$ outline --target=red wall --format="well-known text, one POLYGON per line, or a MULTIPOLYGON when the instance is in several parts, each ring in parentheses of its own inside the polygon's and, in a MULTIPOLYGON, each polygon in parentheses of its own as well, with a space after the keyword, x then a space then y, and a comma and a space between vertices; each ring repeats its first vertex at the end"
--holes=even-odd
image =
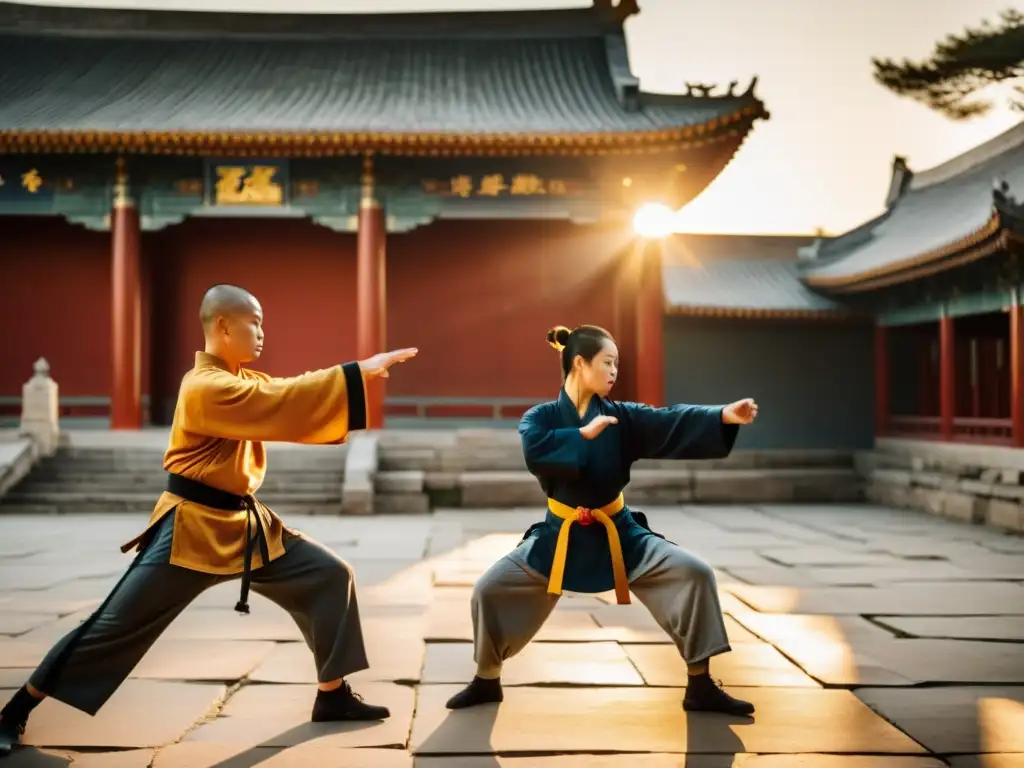
POLYGON ((417 346, 421 354, 389 379, 388 394, 461 397, 554 397, 561 383, 557 355, 544 339, 552 325, 599 324, 614 332, 615 261, 628 241, 620 230, 576 225, 564 221, 440 221, 405 234, 390 235, 387 242, 388 347, 417 346))
POLYGON ((73 396, 105 396, 109 394, 111 361, 111 262, 109 233, 91 231, 56 217, 6 217, 0 217, 0 276, 0 326, 3 330, 0 396, 20 396, 23 383, 31 376, 33 362, 42 355, 50 362, 52 375, 59 385, 61 394, 73 396))
POLYGON ((204 346, 198 314, 203 293, 215 283, 236 283, 253 293, 261 302, 265 316, 266 348, 260 360, 253 367, 276 376, 287 376, 348 361, 355 355, 355 236, 336 233, 305 220, 193 219, 158 233, 151 248, 156 262, 153 337, 161 341, 151 362, 159 400, 174 401, 182 375, 193 365, 195 352, 204 346))
MULTIPOLYGON (((616 331, 615 291, 628 236, 620 229, 542 221, 444 221, 403 234, 390 234, 387 243, 388 347, 418 346, 421 355, 390 378, 389 395, 534 398, 553 397, 560 383, 556 353, 543 341, 550 325, 596 323, 616 331)), ((142 236, 143 326, 143 393, 153 397, 155 414, 165 413, 203 341, 197 316, 204 290, 219 282, 239 283, 259 297, 266 315, 267 346, 258 368, 274 375, 290 375, 352 359, 355 355, 356 239, 302 220, 190 219, 180 225, 142 236)), ((19 395, 36 357, 47 356, 63 395, 109 396, 111 331, 110 235, 66 224, 63 219, 0 217, 3 279, 0 291, 0 321, 5 329, 0 395, 19 395)), ((630 356, 632 345, 626 338, 623 357, 630 356)))

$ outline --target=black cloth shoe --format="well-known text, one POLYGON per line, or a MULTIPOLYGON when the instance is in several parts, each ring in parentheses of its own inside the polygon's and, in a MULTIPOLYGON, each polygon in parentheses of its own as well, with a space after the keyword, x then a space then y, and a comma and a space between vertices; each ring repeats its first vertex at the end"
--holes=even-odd
POLYGON ((331 692, 318 691, 312 712, 311 720, 315 722, 358 721, 382 720, 391 716, 388 707, 367 704, 360 695, 352 691, 351 686, 347 682, 331 692))
POLYGON ((684 711, 696 711, 717 712, 725 714, 740 716, 749 716, 756 710, 752 703, 735 698, 724 691, 720 682, 716 683, 706 672, 705 674, 689 676, 683 706, 684 711))
POLYGON ((500 679, 486 679, 475 676, 469 685, 462 691, 450 698, 446 704, 448 709, 459 709, 487 703, 497 703, 503 701, 503 692, 500 679))
POLYGON ((0 758, 8 756, 19 743, 26 727, 24 722, 18 723, 8 722, 4 720, 0 719, 0 758))

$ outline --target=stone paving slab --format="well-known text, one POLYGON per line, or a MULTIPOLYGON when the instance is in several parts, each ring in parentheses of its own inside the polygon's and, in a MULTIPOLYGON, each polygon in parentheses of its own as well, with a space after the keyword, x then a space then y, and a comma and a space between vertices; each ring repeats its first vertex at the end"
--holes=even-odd
POLYGON ((51 613, 33 613, 29 612, 19 613, 4 610, 4 605, 0 602, 0 635, 14 636, 23 634, 37 627, 57 620, 59 614, 51 613))
POLYGON ((301 744, 285 749, 247 746, 234 744, 217 744, 197 742, 184 742, 161 749, 152 764, 153 768, 413 768, 413 757, 403 749, 343 748, 324 747, 313 744, 301 744))
MULTIPOLYGON (((473 637, 470 603, 471 589, 444 589, 444 594, 436 597, 427 614, 427 622, 424 638, 428 641, 471 641, 473 637)), ((612 634, 601 628, 590 615, 583 611, 563 609, 559 605, 553 612, 536 637, 537 641, 594 641, 612 639, 612 634)))
POLYGON ((944 754, 995 752, 1024 753, 1024 688, 994 687, 954 687, 923 689, 859 689, 855 695, 873 709, 933 752, 944 754))
POLYGON ((361 683, 358 691, 368 702, 388 706, 392 717, 382 722, 344 723, 311 723, 310 716, 317 689, 310 685, 249 685, 240 689, 229 699, 218 717, 188 733, 185 742, 240 745, 251 747, 290 747, 303 744, 334 748, 369 747, 405 747, 413 716, 415 691, 411 688, 385 683, 361 683))
POLYGON ((127 750, 115 752, 93 752, 85 753, 61 750, 26 748, 12 755, 4 763, 4 768, 64 768, 69 765, 75 768, 149 768, 154 754, 152 750, 127 750))
POLYGON ((1024 768, 1024 754, 984 754, 986 755, 962 756, 955 756, 949 759, 951 768, 1024 768))
MULTIPOLYGON (((158 746, 178 739, 224 697, 226 690, 223 685, 139 680, 127 680, 94 718, 53 699, 44 700, 34 712, 24 735, 24 743, 31 746, 80 748, 137 748, 158 746)), ((0 698, 6 701, 15 691, 0 691, 0 698)))
MULTIPOLYGON (((385 618, 369 617, 363 621, 364 641, 370 668, 349 677, 354 682, 363 680, 378 681, 419 681, 425 652, 421 617, 413 615, 385 618)), ((316 668, 312 654, 304 642, 280 643, 249 676, 253 681, 275 683, 304 683, 313 684, 317 682, 316 668)))
MULTIPOLYGON (((529 645, 518 655, 507 661, 502 672, 502 686, 543 685, 553 684, 591 686, 639 686, 645 683, 622 647, 609 641, 588 643, 534 643, 529 645)), ((469 683, 476 671, 472 643, 432 643, 428 645, 422 678, 422 683, 469 683)))
POLYGON ((767 613, 840 615, 1024 615, 1024 601, 1020 600, 1020 587, 1012 583, 966 583, 912 584, 894 584, 881 587, 828 587, 799 589, 730 584, 723 587, 755 610, 767 613))
POLYGON ((251 613, 244 616, 233 610, 191 606, 171 623, 164 636, 178 639, 201 640, 238 640, 301 641, 304 637, 289 613, 267 601, 251 603, 251 613))
MULTIPOLYGON (((27 667, 20 668, 0 668, 0 689, 16 689, 25 683, 29 677, 32 669, 27 667)), ((5 661, 0 656, 0 664, 5 661)))
POLYGON ((738 620, 753 633, 766 640, 795 662, 809 675, 827 685, 851 686, 858 685, 911 685, 914 681, 890 669, 887 660, 878 654, 892 638, 889 633, 859 616, 800 616, 776 614, 760 614, 751 612, 741 615, 738 620))
POLYGON ((945 768, 946 764, 934 758, 859 756, 815 754, 785 755, 763 755, 743 754, 729 755, 645 754, 611 755, 578 754, 576 755, 532 757, 483 756, 467 757, 417 757, 414 768, 945 768))
MULTIPOLYGON (((671 638, 657 623, 643 604, 631 604, 626 606, 612 605, 604 605, 600 608, 589 612, 595 623, 607 631, 610 638, 622 643, 672 643, 671 638)), ((762 642, 730 616, 726 615, 724 619, 730 644, 755 642, 762 642)))
POLYGON ((783 549, 759 549, 758 554, 764 559, 787 566, 823 566, 827 567, 861 565, 866 566, 892 566, 900 563, 898 559, 888 554, 844 550, 833 546, 818 546, 816 547, 795 547, 783 549))
MULTIPOLYGON (((711 661, 711 672, 713 677, 728 686, 749 687, 797 687, 820 688, 821 686, 771 646, 766 644, 747 644, 736 644, 731 652, 716 656, 711 661)), ((685 663, 674 646, 656 645, 624 645, 623 650, 639 671, 648 686, 682 687, 687 685, 687 671, 685 663)))
POLYGON ((982 616, 966 618, 934 616, 927 617, 883 616, 875 619, 878 623, 915 637, 988 640, 1010 640, 1024 643, 1024 616, 982 616))
MULTIPOLYGON (((806 567, 799 569, 798 573, 807 581, 807 585, 819 584, 825 586, 859 586, 898 583, 970 581, 977 580, 992 580, 993 575, 963 568, 944 561, 902 561, 895 565, 844 567, 806 567)), ((775 584, 781 586, 789 586, 788 584, 775 584)))
POLYGON ((733 688, 728 690, 755 703, 758 710, 756 718, 733 718, 703 713, 687 714, 681 709, 682 688, 591 688, 574 695, 568 708, 564 691, 548 688, 508 688, 501 706, 489 705, 451 712, 443 704, 460 686, 421 686, 411 739, 413 754, 549 752, 581 752, 800 753, 811 752, 921 755, 925 750, 868 709, 849 692, 833 690, 733 688))
MULTIPOLYGON (((913 512, 869 506, 645 507, 655 528, 715 564, 732 652, 712 661, 712 675, 759 707, 754 719, 685 714, 680 707, 686 670, 673 645, 639 602, 614 606, 614 594, 565 594, 538 639, 505 667, 506 700, 501 706, 451 713, 442 704, 473 675, 469 600, 475 578, 518 543, 523 529, 538 519, 537 510, 446 511, 423 517, 338 518, 289 516, 288 522, 337 550, 355 568, 371 670, 353 676, 354 687, 370 701, 388 704, 396 715, 389 722, 335 726, 307 722, 315 693, 313 660, 289 614, 254 593, 249 617, 236 614, 237 581, 209 590, 178 618, 133 674, 165 679, 130 679, 96 720, 49 701, 38 709, 29 733, 71 723, 71 736, 17 753, 17 765, 135 767, 155 758, 154 768, 319 765, 448 768, 503 767, 685 768, 933 768, 947 763, 924 757, 925 747, 959 756, 947 762, 958 768, 1022 768, 1021 717, 1024 665, 1024 540, 913 512), (859 686, 855 694, 821 686, 859 686), (220 683, 239 679, 242 687, 228 690, 220 683), (432 754, 410 755, 417 743, 432 754)), ((1 573, 15 575, 13 586, 0 580, 0 690, 0 700, 21 683, 53 642, 87 616, 131 561, 115 549, 140 527, 132 515, 56 517, 0 516, 0 542, 19 541, 15 552, 0 546, 1 573), (110 574, 80 579, 79 560, 89 561, 110 574), (44 567, 60 578, 53 584, 27 590, 44 567)))

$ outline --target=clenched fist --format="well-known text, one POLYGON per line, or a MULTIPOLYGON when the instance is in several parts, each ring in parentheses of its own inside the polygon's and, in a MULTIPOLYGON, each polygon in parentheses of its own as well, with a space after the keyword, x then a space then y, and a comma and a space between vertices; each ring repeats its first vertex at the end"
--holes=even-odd
POLYGON ((584 427, 580 428, 581 433, 586 440, 591 440, 597 437, 609 424, 617 424, 617 418, 606 415, 599 415, 584 427))
POLYGON ((393 365, 404 362, 416 356, 419 350, 415 348, 407 348, 378 354, 359 362, 360 367, 368 378, 385 378, 389 377, 388 369, 393 365))
POLYGON ((758 407, 755 401, 751 398, 747 398, 742 400, 735 402, 725 407, 722 412, 722 421, 726 424, 742 425, 749 424, 755 420, 758 412, 758 407))

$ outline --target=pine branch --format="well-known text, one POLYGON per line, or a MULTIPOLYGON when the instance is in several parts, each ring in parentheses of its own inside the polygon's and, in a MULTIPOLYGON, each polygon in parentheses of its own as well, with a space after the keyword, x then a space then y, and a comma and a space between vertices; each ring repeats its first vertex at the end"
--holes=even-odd
MULTIPOLYGON (((960 36, 951 35, 937 44, 930 58, 920 62, 908 60, 872 59, 875 80, 894 93, 914 99, 953 119, 960 120, 987 113, 992 107, 991 101, 976 98, 978 93, 989 86, 1024 79, 1024 13, 1011 9, 1001 13, 1001 24, 997 27, 984 20, 979 28, 969 28, 960 36)), ((1010 100, 1014 108, 1024 110, 1024 84, 1014 84, 1015 97, 1010 100)))

